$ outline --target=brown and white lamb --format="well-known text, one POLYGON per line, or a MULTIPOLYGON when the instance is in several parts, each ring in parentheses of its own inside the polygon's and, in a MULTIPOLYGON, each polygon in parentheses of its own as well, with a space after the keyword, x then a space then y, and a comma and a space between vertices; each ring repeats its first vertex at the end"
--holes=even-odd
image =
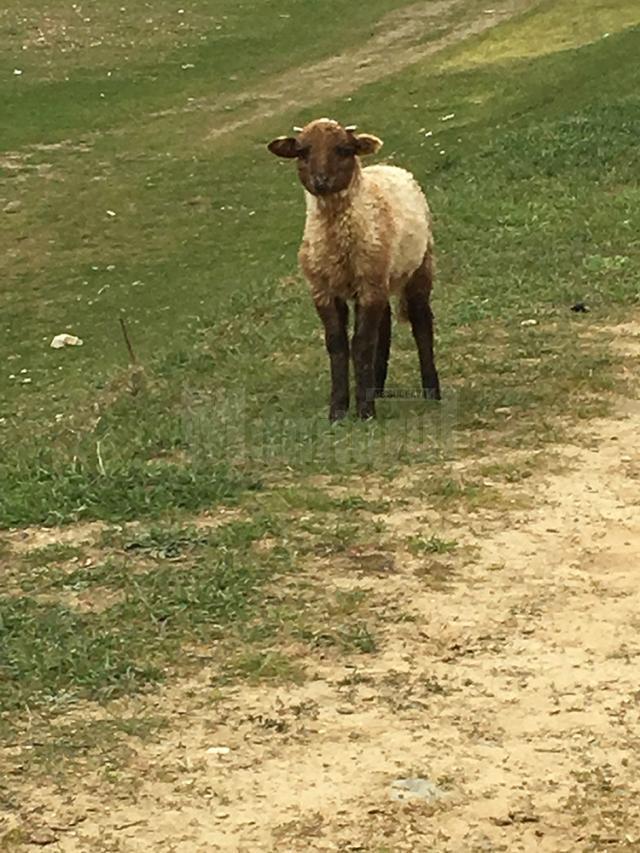
POLYGON ((297 136, 276 138, 267 147, 276 156, 297 160, 299 177, 305 191, 307 213, 299 260, 324 327, 326 347, 330 357, 332 385, 329 418, 333 421, 342 419, 349 409, 349 377, 348 300, 355 302, 355 327, 351 347, 355 375, 357 415, 364 420, 375 416, 375 397, 382 395, 387 374, 391 329, 390 295, 399 296, 400 318, 409 320, 419 354, 423 395, 430 399, 440 399, 439 381, 433 355, 433 317, 430 305, 434 263, 431 216, 425 196, 410 172, 388 164, 361 167, 360 156, 377 153, 383 141, 369 134, 356 133, 354 126, 345 126, 324 117, 294 130, 297 136))

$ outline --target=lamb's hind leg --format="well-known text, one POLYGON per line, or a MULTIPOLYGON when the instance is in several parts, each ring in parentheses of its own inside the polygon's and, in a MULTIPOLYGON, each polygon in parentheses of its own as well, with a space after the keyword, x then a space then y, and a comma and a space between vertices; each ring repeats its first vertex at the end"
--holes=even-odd
POLYGON ((426 254, 421 265, 412 276, 405 288, 406 309, 418 351, 420 364, 423 394, 425 398, 437 400, 441 399, 438 373, 436 369, 434 357, 433 328, 433 316, 430 304, 430 297, 433 280, 433 267, 431 255, 426 254))
POLYGON ((349 351, 348 328, 348 307, 346 301, 335 299, 328 304, 316 303, 316 309, 324 325, 326 349, 329 355, 331 368, 331 392, 329 418, 332 421, 342 420, 346 415, 349 407, 349 351))
POLYGON ((375 377, 376 395, 381 397, 384 390, 387 374, 390 349, 391 329, 391 306, 387 304, 380 321, 375 359, 375 377))

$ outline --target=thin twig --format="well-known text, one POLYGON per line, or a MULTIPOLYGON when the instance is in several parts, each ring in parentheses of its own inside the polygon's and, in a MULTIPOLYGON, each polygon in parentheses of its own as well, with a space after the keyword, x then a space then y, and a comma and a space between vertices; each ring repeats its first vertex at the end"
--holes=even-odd
POLYGON ((144 824, 147 822, 146 819, 140 819, 132 821, 115 826, 115 829, 119 831, 125 829, 136 826, 144 824))
POLYGON ((129 355, 131 364, 137 365, 137 359, 130 340, 126 324, 124 318, 120 317, 119 319, 125 341, 129 355))

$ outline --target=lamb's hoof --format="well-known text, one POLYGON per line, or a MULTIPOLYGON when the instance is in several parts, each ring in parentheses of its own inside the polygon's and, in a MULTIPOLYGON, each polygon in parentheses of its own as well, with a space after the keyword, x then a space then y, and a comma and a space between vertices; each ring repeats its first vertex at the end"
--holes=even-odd
POLYGON ((329 419, 330 423, 338 423, 342 421, 347 417, 348 411, 342 408, 338 408, 334 409, 332 408, 329 413, 329 419))
POLYGON ((423 391, 424 399, 434 401, 441 401, 441 394, 439 386, 438 387, 428 388, 424 388, 423 391))
POLYGON ((375 408, 372 402, 367 402, 359 407, 357 412, 358 418, 365 421, 374 419, 376 415, 375 412, 375 408))

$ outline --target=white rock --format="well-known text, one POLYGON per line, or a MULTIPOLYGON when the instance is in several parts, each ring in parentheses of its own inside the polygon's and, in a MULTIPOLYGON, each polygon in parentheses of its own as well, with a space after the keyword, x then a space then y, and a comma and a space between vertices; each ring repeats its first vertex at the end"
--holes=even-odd
POLYGON ((64 333, 55 336, 51 342, 50 347, 58 349, 68 346, 79 346, 83 345, 83 341, 78 337, 64 333))

